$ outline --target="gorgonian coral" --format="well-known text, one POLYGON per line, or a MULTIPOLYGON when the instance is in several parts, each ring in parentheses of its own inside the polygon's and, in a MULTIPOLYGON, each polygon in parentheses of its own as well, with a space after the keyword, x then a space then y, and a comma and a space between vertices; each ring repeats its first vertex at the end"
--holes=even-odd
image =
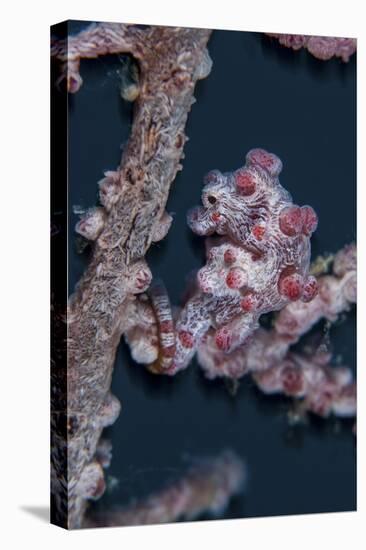
POLYGON ((344 62, 348 62, 351 56, 355 53, 357 45, 357 40, 353 38, 348 38, 324 36, 313 36, 288 34, 266 33, 272 37, 277 38, 280 44, 294 50, 298 50, 302 48, 307 49, 315 58, 322 60, 328 60, 334 57, 338 57, 344 62))
POLYGON ((230 499, 242 491, 246 480, 246 467, 240 457, 234 452, 230 450, 225 450, 213 458, 199 458, 182 478, 168 485, 160 491, 140 500, 134 501, 130 505, 103 512, 95 513, 91 520, 86 522, 86 526, 108 526, 141 525, 167 523, 183 519, 192 521, 204 513, 214 517, 222 513, 227 506, 230 499))
POLYGON ((103 429, 117 418, 119 410, 118 400, 111 401, 110 388, 115 355, 121 336, 133 318, 135 295, 145 291, 151 282, 151 272, 144 258, 151 243, 164 238, 172 219, 164 211, 171 183, 182 166, 183 149, 186 141, 185 124, 194 99, 195 83, 209 74, 212 63, 206 47, 211 30, 129 25, 113 23, 97 23, 90 26, 74 36, 66 36, 63 28, 63 39, 52 39, 51 52, 54 61, 60 64, 60 75, 52 97, 66 106, 65 88, 73 94, 81 87, 80 62, 82 58, 95 58, 108 54, 129 54, 138 73, 138 82, 133 90, 123 83, 122 97, 135 101, 134 115, 129 138, 117 168, 106 171, 99 183, 100 206, 89 210, 76 226, 77 232, 93 243, 90 262, 69 301, 64 330, 67 335, 67 349, 64 353, 65 361, 54 361, 52 373, 52 465, 53 522, 76 529, 82 525, 88 501, 101 495, 104 489, 103 469, 97 457, 100 453, 98 443, 103 429))

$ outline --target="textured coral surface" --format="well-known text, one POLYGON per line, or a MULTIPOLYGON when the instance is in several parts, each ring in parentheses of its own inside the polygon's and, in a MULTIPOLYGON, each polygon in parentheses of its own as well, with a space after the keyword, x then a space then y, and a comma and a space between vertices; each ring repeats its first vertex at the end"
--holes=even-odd
POLYGON ((134 296, 146 290, 151 280, 151 273, 144 256, 151 243, 161 239, 169 228, 171 219, 165 214, 165 206, 171 184, 180 168, 186 136, 184 131, 188 113, 194 100, 193 93, 196 82, 210 74, 211 62, 206 47, 211 30, 166 27, 148 27, 143 29, 133 25, 101 23, 91 25, 77 35, 61 40, 52 40, 52 57, 61 64, 61 74, 58 84, 61 90, 64 81, 69 92, 76 93, 83 82, 79 71, 81 58, 93 58, 110 53, 130 53, 138 64, 138 93, 134 94, 135 108, 131 134, 117 169, 107 170, 99 183, 99 196, 102 207, 89 210, 76 227, 78 233, 94 242, 91 261, 69 302, 67 318, 68 328, 67 371, 65 363, 57 364, 53 383, 52 424, 52 490, 55 502, 55 521, 72 529, 81 525, 88 500, 96 499, 103 493, 105 486, 102 467, 96 458, 99 438, 104 428, 114 422, 119 413, 119 401, 110 394, 111 377, 117 348, 122 334, 133 316, 129 310, 134 308, 134 296), (67 435, 59 431, 60 419, 67 416, 67 435), (64 394, 65 378, 67 382, 67 398, 64 394), (65 470, 65 456, 68 466, 65 470))
POLYGON ((357 45, 357 40, 353 38, 348 38, 324 36, 316 36, 300 35, 286 34, 266 33, 270 36, 277 38, 280 44, 294 50, 298 50, 302 48, 306 49, 315 57, 321 60, 327 60, 333 57, 338 57, 344 62, 348 62, 350 57, 355 53, 357 45))
POLYGON ((141 525, 167 523, 181 519, 192 520, 204 513, 214 517, 220 514, 227 506, 229 499, 243 489, 246 475, 245 467, 241 459, 232 450, 226 450, 213 458, 199 459, 195 465, 191 467, 187 474, 175 483, 170 485, 158 493, 152 495, 127 507, 114 510, 95 516, 84 526, 118 526, 141 525))

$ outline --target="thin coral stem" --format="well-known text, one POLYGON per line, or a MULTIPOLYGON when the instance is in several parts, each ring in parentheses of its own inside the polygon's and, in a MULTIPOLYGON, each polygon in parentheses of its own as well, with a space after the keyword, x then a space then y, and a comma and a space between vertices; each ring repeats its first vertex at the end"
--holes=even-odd
POLYGON ((120 53, 130 53, 139 58, 139 44, 142 44, 144 39, 144 32, 135 26, 116 23, 94 23, 84 30, 74 36, 70 36, 63 40, 55 41, 51 44, 51 56, 62 62, 62 68, 58 84, 66 77, 68 91, 74 93, 78 91, 82 83, 82 79, 79 72, 80 66, 80 60, 83 58, 96 58, 103 55, 120 53))
POLYGON ((230 499, 236 494, 243 490, 246 476, 244 462, 232 451, 226 450, 216 457, 209 459, 199 459, 196 465, 192 466, 186 475, 179 480, 159 492, 128 506, 103 513, 96 514, 85 523, 84 527, 142 525, 168 523, 182 519, 191 520, 203 514, 210 514, 214 516, 224 511, 230 499))
POLYGON ((66 508, 69 528, 80 528, 88 501, 99 498, 104 490, 103 470, 97 458, 97 444, 103 429, 114 422, 119 412, 119 401, 110 395, 111 379, 116 352, 121 336, 130 324, 134 308, 135 296, 148 288, 151 280, 151 274, 144 257, 151 243, 163 237, 169 227, 169 219, 164 211, 170 186, 181 166, 180 161, 186 139, 185 126, 190 108, 194 101, 193 95, 196 82, 210 73, 211 63, 206 47, 210 34, 210 30, 160 27, 149 27, 143 30, 137 27, 117 24, 98 24, 60 43, 52 42, 52 54, 62 62, 67 73, 69 91, 76 92, 80 85, 79 62, 81 57, 93 57, 110 53, 131 52, 139 62, 139 93, 136 100, 131 134, 118 168, 106 172, 99 184, 99 196, 104 210, 89 211, 84 219, 76 226, 77 231, 93 240, 93 252, 89 265, 70 299, 67 316, 68 339, 67 344, 67 373, 64 364, 59 364, 53 387, 53 403, 67 404, 67 410, 53 409, 52 476, 53 484, 52 488, 60 523, 64 523, 66 508), (57 428, 60 415, 67 415, 67 440, 57 428), (59 398, 67 378, 67 400, 59 398), (67 473, 61 459, 67 453, 67 473))

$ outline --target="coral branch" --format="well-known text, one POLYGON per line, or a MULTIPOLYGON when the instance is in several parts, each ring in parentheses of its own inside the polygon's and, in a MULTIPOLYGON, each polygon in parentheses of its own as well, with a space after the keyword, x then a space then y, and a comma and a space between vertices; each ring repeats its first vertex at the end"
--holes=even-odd
POLYGON ((52 446, 53 492, 59 514, 59 523, 65 524, 65 508, 68 512, 68 528, 81 526, 87 500, 100 497, 104 487, 102 467, 95 458, 98 440, 104 427, 114 422, 119 412, 119 402, 109 394, 115 354, 121 335, 128 326, 134 310, 134 295, 146 290, 151 280, 151 273, 143 257, 152 242, 162 237, 169 227, 169 220, 164 210, 170 186, 181 166, 180 162, 186 137, 184 131, 188 113, 194 100, 193 94, 196 81, 208 75, 212 64, 205 48, 211 31, 199 29, 152 27, 143 30, 132 26, 109 24, 92 25, 94 26, 62 43, 53 42, 52 54, 67 65, 69 90, 75 92, 81 84, 78 74, 80 58, 129 51, 139 63, 139 94, 135 103, 134 119, 129 140, 117 170, 107 172, 99 184, 101 202, 105 211, 88 212, 86 218, 78 224, 77 231, 94 239, 92 260, 69 301, 68 317, 67 399, 62 389, 62 375, 53 388, 53 410, 54 438, 52 446), (67 441, 57 429, 58 414, 67 414, 68 428, 67 441), (68 462, 67 480, 60 456, 66 454, 68 462))
POLYGON ((357 40, 352 38, 331 37, 317 36, 266 33, 267 35, 278 39, 280 44, 294 50, 298 50, 302 48, 307 49, 315 58, 322 60, 328 60, 334 57, 338 57, 344 62, 348 62, 351 56, 355 53, 357 46, 357 40))
POLYGON ((181 480, 158 493, 123 509, 119 509, 94 516, 86 521, 84 527, 142 525, 167 523, 176 521, 180 519, 192 520, 205 513, 215 516, 222 513, 227 506, 230 499, 242 490, 245 480, 245 468, 241 459, 231 451, 224 451, 219 456, 212 459, 200 459, 181 480))
POLYGON ((95 58, 102 55, 120 53, 131 53, 134 57, 139 58, 140 46, 143 42, 145 33, 136 26, 116 23, 101 23, 90 25, 87 29, 74 36, 69 36, 65 40, 53 41, 51 45, 51 55, 62 62, 62 70, 58 83, 66 78, 68 91, 72 93, 77 92, 82 84, 82 79, 79 72, 80 66, 80 60, 83 58, 95 58))
POLYGON ((267 394, 276 393, 281 393, 288 396, 302 399, 302 410, 312 412, 320 416, 325 417, 332 413, 337 416, 344 417, 353 417, 356 413, 356 388, 351 370, 346 367, 332 367, 329 363, 331 354, 315 353, 310 357, 289 352, 283 360, 267 369, 253 373, 253 378, 260 390, 267 394))

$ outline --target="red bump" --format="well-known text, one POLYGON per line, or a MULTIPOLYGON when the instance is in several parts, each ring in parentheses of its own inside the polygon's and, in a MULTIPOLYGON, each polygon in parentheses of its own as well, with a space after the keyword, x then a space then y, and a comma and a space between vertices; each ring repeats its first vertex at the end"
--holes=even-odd
POLYGON ((236 260, 236 254, 234 250, 230 248, 228 248, 224 253, 224 259, 225 263, 230 264, 234 263, 236 260))
POLYGON ((252 293, 249 293, 243 297, 240 303, 241 308, 246 312, 248 312, 252 311, 256 308, 258 301, 256 295, 252 293))
POLYGON ((194 345, 194 338, 192 334, 190 332, 186 331, 180 331, 178 334, 179 339, 184 348, 192 348, 194 345))
POLYGON ((255 225, 252 229, 251 231, 256 240, 261 241, 263 240, 266 230, 264 226, 262 225, 255 225))
POLYGON ((169 333, 174 331, 174 326, 172 321, 170 320, 165 320, 160 323, 160 332, 165 333, 169 333))
POLYGON ((278 176, 282 169, 282 163, 280 159, 275 155, 264 150, 264 149, 257 148, 253 149, 247 153, 246 158, 247 163, 257 165, 269 172, 270 176, 278 176))
POLYGON ((309 302, 317 295, 318 291, 318 283, 317 279, 313 276, 309 276, 307 279, 305 284, 303 288, 302 297, 302 301, 305 302, 309 302))
POLYGON ((239 193, 245 196, 250 196, 255 192, 256 188, 256 184, 255 180, 254 175, 249 172, 248 170, 244 169, 239 169, 235 174, 235 182, 239 193))
POLYGON ((226 283, 229 288, 234 289, 238 289, 245 285, 247 279, 245 273, 241 268, 235 267, 230 269, 227 275, 226 279, 226 283))
POLYGON ((215 222, 218 222, 219 221, 221 217, 220 213, 216 212, 213 212, 211 215, 211 220, 215 222))
POLYGON ((165 358, 173 358, 175 355, 176 347, 175 345, 171 345, 162 349, 162 356, 165 358))
POLYGON ((294 273, 281 278, 280 277, 279 286, 279 292, 288 298, 292 301, 296 301, 301 297, 303 289, 303 283, 302 278, 298 273, 294 273))
POLYGON ((281 211, 279 219, 279 225, 281 230, 285 235, 290 236, 295 236, 301 233, 303 229, 303 225, 304 221, 302 209, 298 206, 295 205, 293 206, 286 207, 281 211))
POLYGON ((224 327, 216 331, 215 337, 215 341, 218 348, 223 351, 228 351, 230 348, 232 340, 232 336, 228 329, 224 327))
POLYGON ((284 392, 285 394, 290 395, 297 395, 302 393, 304 389, 304 382, 302 372, 300 369, 294 367, 289 365, 285 367, 282 371, 281 376, 284 392))
POLYGON ((303 224, 302 229, 303 233, 307 236, 309 236, 316 230, 318 223, 318 219, 317 215, 312 207, 308 206, 303 206, 301 209, 303 224))

